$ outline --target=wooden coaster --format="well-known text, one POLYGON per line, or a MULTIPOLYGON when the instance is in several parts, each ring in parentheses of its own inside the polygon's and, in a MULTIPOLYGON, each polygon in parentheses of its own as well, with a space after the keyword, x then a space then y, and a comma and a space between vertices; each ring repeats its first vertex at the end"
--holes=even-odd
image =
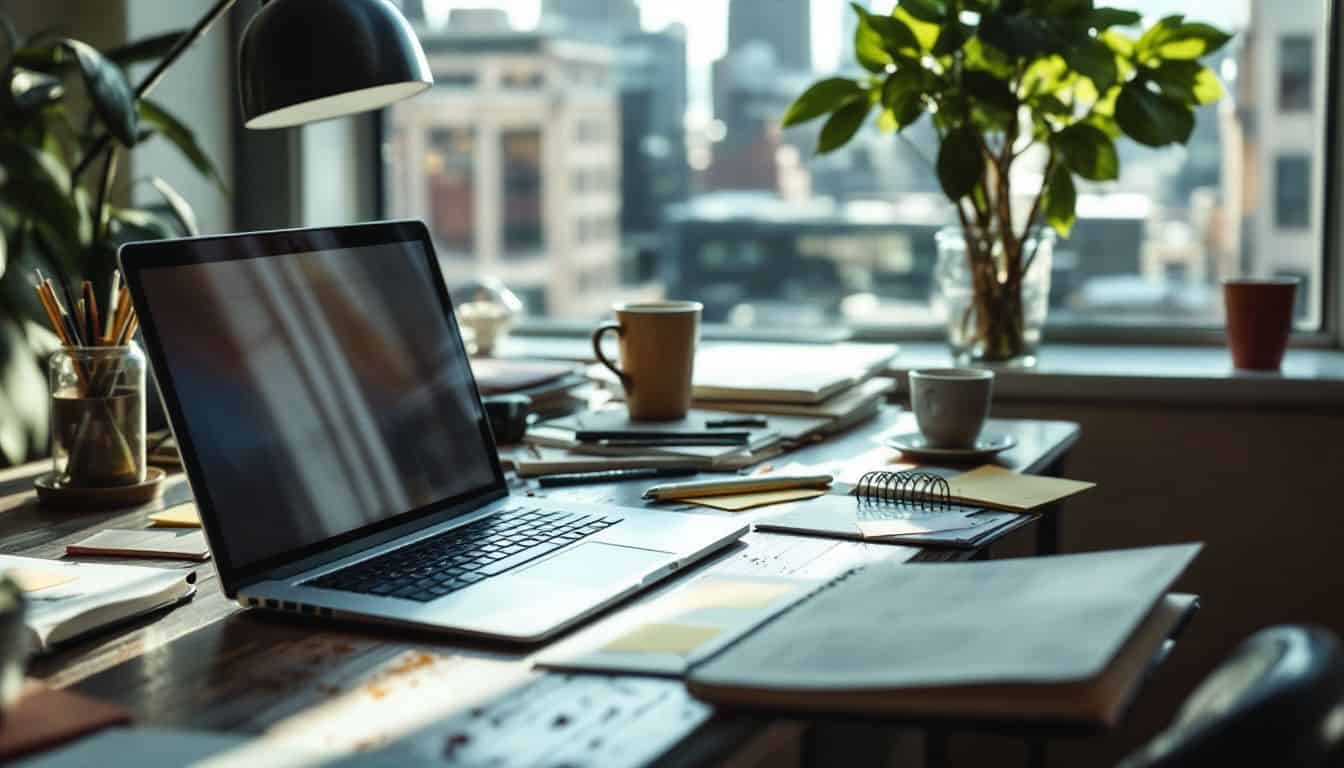
POLYGON ((145 481, 132 485, 99 488, 56 486, 54 473, 48 472, 38 477, 34 482, 40 503, 54 507, 78 507, 100 509, 107 509, 136 506, 150 502, 160 495, 166 473, 163 469, 148 466, 145 481))

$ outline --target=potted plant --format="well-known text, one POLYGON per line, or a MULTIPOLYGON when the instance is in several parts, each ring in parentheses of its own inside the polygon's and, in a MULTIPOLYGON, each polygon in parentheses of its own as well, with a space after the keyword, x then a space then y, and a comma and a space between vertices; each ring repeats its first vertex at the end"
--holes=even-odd
POLYGON ((867 74, 857 79, 831 77, 811 85, 788 109, 782 122, 787 127, 825 116, 816 151, 830 152, 846 144, 873 113, 880 130, 899 133, 929 115, 940 142, 934 166, 942 189, 954 206, 961 227, 940 236, 939 280, 949 304, 949 339, 958 358, 989 364, 1031 364, 1043 325, 1049 292, 1049 262, 1054 232, 1066 237, 1075 221, 1076 180, 1113 181, 1120 171, 1115 141, 1125 137, 1154 148, 1187 141, 1195 125, 1194 108, 1220 100, 1224 91, 1215 73, 1199 61, 1228 43, 1230 35, 1208 24, 1188 21, 1181 14, 1163 18, 1136 35, 1121 30, 1141 24, 1139 12, 1094 6, 1092 0, 901 0, 890 15, 876 14, 852 3, 859 17, 854 53, 867 74), (1033 170, 1031 184, 1020 171, 1033 170))
POLYGON ((121 242, 197 234, 192 206, 166 181, 156 177, 135 180, 153 188, 163 204, 141 210, 120 205, 113 185, 127 154, 150 141, 166 141, 180 151, 195 169, 223 187, 216 169, 187 126, 162 105, 143 98, 187 40, 185 31, 172 32, 102 52, 81 41, 45 33, 22 39, 9 20, 0 14, 0 381, 0 464, 19 461, 43 447, 47 438, 47 389, 41 358, 56 342, 41 326, 42 311, 30 281, 35 267, 55 277, 58 284, 78 288, 80 279, 91 279, 103 296, 121 242), (139 62, 155 64, 137 86, 131 86, 124 68, 139 62))

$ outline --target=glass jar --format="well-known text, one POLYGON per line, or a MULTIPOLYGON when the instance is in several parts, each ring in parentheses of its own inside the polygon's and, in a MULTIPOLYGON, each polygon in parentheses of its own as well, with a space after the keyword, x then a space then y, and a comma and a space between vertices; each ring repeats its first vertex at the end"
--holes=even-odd
POLYGON ((49 363, 50 428, 53 469, 56 484, 61 486, 93 488, 131 485, 144 482, 146 475, 146 366, 143 351, 132 341, 128 346, 63 348, 52 354, 49 363))
POLYGON ((1027 268, 1016 291, 1006 284, 1007 273, 1002 241, 992 236, 977 238, 978 246, 989 253, 980 260, 994 265, 994 283, 977 285, 973 279, 966 239, 960 227, 946 227, 936 234, 938 254, 935 276, 938 302, 946 315, 948 345, 957 365, 979 364, 1012 367, 1029 367, 1035 365, 1048 310, 1055 232, 1047 228, 1035 228, 1023 244, 1022 252, 1027 268))

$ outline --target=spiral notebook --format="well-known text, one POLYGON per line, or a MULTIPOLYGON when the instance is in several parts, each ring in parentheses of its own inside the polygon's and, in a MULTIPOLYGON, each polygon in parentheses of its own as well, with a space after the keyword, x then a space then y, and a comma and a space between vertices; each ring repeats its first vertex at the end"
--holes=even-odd
POLYGON ((779 514, 756 522, 755 530, 897 544, 968 549, 982 546, 1038 518, 1035 514, 994 510, 953 501, 949 480, 933 473, 908 471, 900 472, 877 472, 863 474, 850 495, 828 495, 784 506, 779 514))
POLYGON ((1168 593, 1202 547, 1199 543, 1094 553, 949 564, 900 564, 878 562, 847 572, 769 617, 750 632, 729 644, 692 657, 686 684, 692 695, 716 705, 739 707, 772 715, 879 714, 883 716, 1115 724, 1166 640, 1177 632, 1198 601, 1193 596, 1168 593))

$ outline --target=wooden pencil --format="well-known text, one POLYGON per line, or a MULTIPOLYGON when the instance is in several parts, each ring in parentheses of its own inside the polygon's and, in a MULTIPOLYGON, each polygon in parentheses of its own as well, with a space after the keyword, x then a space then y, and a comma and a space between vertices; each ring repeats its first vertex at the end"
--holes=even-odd
POLYGON ((102 336, 101 319, 99 315, 95 292, 91 281, 85 280, 82 285, 82 291, 84 295, 87 323, 89 327, 89 340, 92 345, 100 345, 102 336))

